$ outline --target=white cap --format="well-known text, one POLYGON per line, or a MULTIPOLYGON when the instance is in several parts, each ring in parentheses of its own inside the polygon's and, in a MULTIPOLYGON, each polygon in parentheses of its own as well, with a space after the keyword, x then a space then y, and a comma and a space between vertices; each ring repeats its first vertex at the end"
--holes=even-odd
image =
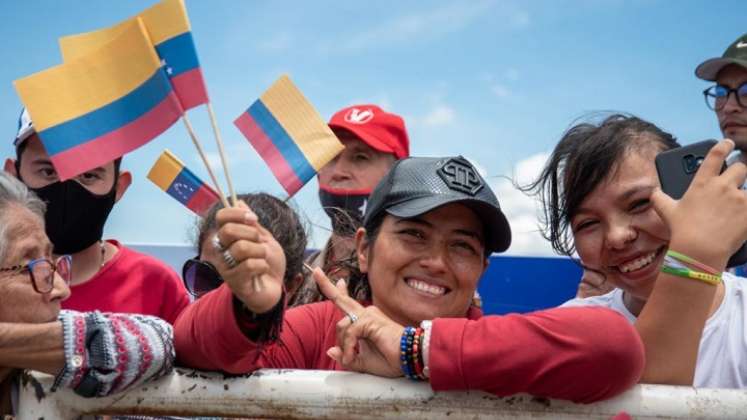
POLYGON ((19 117, 18 124, 18 129, 16 137, 13 144, 17 147, 21 143, 31 136, 35 131, 32 121, 28 112, 26 108, 24 107, 19 117))

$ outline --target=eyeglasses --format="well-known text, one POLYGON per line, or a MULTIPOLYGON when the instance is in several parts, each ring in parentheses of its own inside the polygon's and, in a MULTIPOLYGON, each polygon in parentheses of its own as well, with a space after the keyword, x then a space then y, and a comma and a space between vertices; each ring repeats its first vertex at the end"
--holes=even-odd
POLYGON ((744 83, 735 89, 729 88, 729 87, 717 84, 706 89, 703 92, 707 106, 712 110, 719 111, 724 107, 728 100, 729 94, 734 93, 736 100, 740 107, 747 107, 747 83, 744 83))
POLYGON ((45 258, 30 260, 27 264, 4 268, 0 268, 0 272, 10 272, 14 271, 20 273, 25 271, 29 273, 32 281, 32 286, 37 293, 44 294, 51 292, 54 287, 54 274, 58 273, 65 283, 65 284, 70 285, 72 274, 71 267, 73 258, 69 255, 62 255, 54 261, 45 258))
POLYGON ((223 282, 223 280, 215 267, 208 262, 200 260, 198 256, 185 262, 182 271, 182 278, 187 289, 196 299, 207 293, 219 287, 223 282))

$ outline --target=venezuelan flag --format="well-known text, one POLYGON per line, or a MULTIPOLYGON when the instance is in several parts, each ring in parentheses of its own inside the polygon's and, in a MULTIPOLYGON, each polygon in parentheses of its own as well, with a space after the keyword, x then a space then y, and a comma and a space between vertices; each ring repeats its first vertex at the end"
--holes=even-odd
POLYGON ((142 21, 138 19, 130 22, 117 37, 94 53, 15 81, 15 87, 34 122, 35 128, 61 180, 69 179, 83 172, 105 164, 146 143, 170 127, 183 113, 182 109, 146 33, 142 21))
POLYGON ((265 161, 288 194, 292 196, 326 164, 342 150, 343 146, 317 112, 287 76, 282 76, 256 101, 233 122, 265 161))
POLYGON ((105 45, 118 35, 131 20, 141 18, 159 57, 165 66, 165 70, 184 111, 209 101, 198 58, 185 5, 183 0, 164 0, 134 17, 114 26, 91 32, 63 37, 59 41, 64 62, 77 57, 90 54, 105 45))
POLYGON ((168 150, 165 150, 152 167, 147 177, 160 188, 178 201, 197 214, 202 216, 216 203, 220 200, 219 195, 211 188, 190 171, 179 159, 168 150))

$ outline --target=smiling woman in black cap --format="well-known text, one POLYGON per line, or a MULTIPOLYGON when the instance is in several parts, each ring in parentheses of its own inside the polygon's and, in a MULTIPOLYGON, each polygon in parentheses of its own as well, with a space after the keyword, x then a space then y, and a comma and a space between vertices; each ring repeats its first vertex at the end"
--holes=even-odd
MULTIPOLYGON (((362 227, 356 232, 357 284, 370 299, 359 304, 346 296, 348 287, 341 281, 335 288, 318 268, 314 274, 322 289, 331 294, 332 300, 293 308, 282 314, 284 305, 282 251, 248 208, 230 208, 219 211, 217 242, 226 260, 217 265, 226 284, 202 297, 182 313, 175 326, 176 351, 181 362, 195 368, 245 373, 264 367, 337 370, 362 368, 342 360, 337 333, 357 323, 363 325, 378 317, 396 326, 391 339, 395 354, 370 372, 385 376, 401 376, 429 380, 434 390, 479 389, 502 395, 526 392, 542 396, 588 402, 609 397, 636 383, 643 366, 642 347, 634 330, 621 316, 602 308, 564 308, 521 316, 483 317, 479 309, 469 305, 492 252, 504 252, 511 243, 510 227, 492 191, 472 165, 462 157, 411 158, 398 161, 371 194, 362 227), (252 286, 252 278, 259 280, 260 288, 252 286), (362 310, 366 304, 376 309, 362 310)), ((369 349, 364 338, 359 343, 361 353, 369 349)))

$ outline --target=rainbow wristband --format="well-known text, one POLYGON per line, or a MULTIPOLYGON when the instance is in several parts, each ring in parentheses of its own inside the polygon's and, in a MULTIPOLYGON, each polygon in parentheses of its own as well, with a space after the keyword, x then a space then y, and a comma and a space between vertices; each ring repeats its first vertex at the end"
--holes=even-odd
POLYGON ((687 268, 681 268, 664 265, 661 269, 662 272, 673 275, 702 281, 715 286, 720 283, 722 279, 721 275, 717 275, 695 271, 687 268))
POLYGON ((666 254, 667 256, 679 261, 690 265, 697 268, 706 273, 716 276, 720 276, 720 271, 717 270, 707 265, 696 260, 681 253, 669 249, 666 254))

